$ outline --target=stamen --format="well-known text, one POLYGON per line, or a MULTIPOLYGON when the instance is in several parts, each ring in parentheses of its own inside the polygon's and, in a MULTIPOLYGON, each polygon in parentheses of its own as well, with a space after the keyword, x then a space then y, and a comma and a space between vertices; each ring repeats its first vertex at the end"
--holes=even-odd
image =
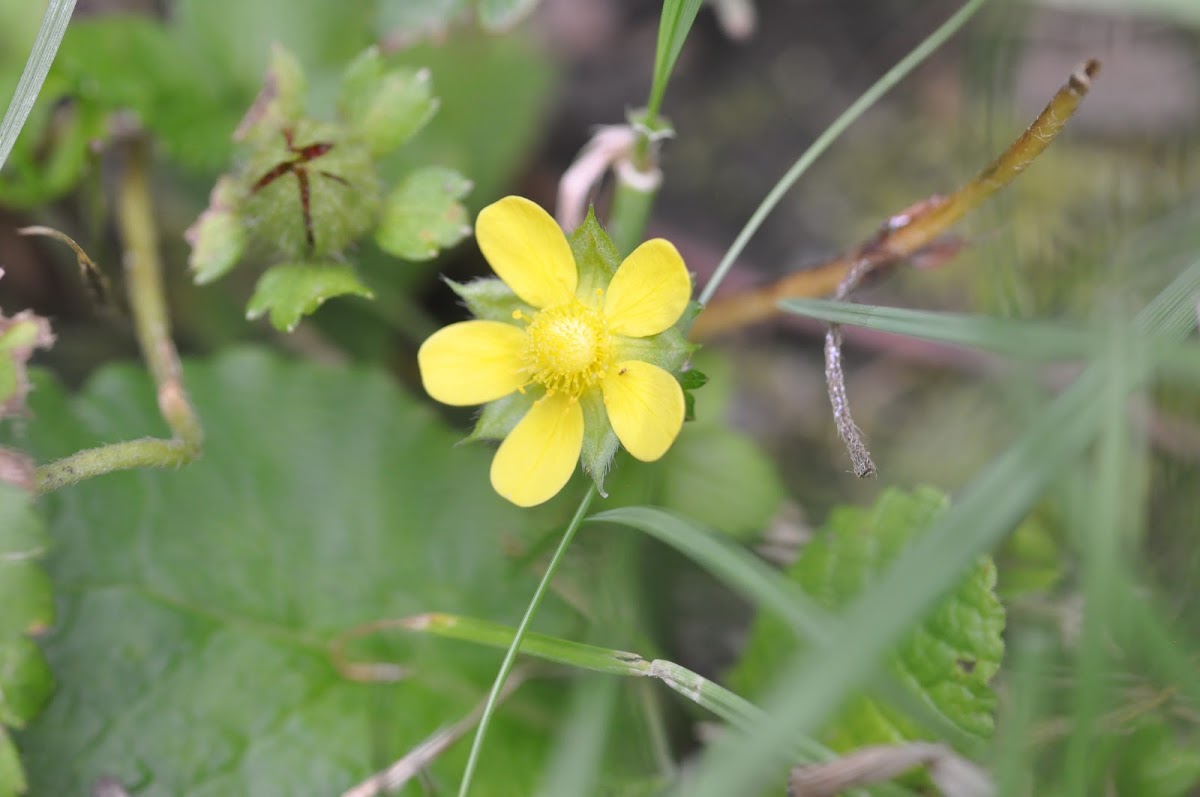
POLYGON ((537 313, 528 326, 529 340, 525 360, 525 369, 534 381, 546 387, 548 392, 561 391, 574 401, 603 378, 612 363, 611 337, 605 319, 599 311, 573 299, 568 303, 543 310, 537 313))

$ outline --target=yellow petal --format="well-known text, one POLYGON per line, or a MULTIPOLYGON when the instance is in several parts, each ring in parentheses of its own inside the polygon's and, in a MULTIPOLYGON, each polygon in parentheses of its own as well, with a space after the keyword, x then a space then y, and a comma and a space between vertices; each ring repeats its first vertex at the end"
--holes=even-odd
POLYGON ((561 228, 540 206, 522 197, 508 196, 481 210, 476 223, 476 236, 479 247, 494 271, 523 301, 538 309, 566 302, 573 297, 577 284, 577 271, 572 252, 561 228))
POLYGON ((622 445, 637 459, 648 462, 659 459, 670 447, 678 435, 684 419, 685 403, 682 388, 673 376, 659 367, 637 360, 620 362, 609 371, 602 384, 603 397, 610 423, 622 445))
POLYGON ((523 329, 502 322, 473 320, 449 325, 436 332, 423 343, 418 352, 418 364, 424 386, 431 397, 442 403, 458 406, 481 404, 503 397, 516 390, 527 381, 521 372, 527 335, 523 329))
POLYGON ((518 506, 528 507, 543 503, 558 493, 570 478, 580 457, 584 430, 583 412, 579 404, 560 393, 539 400, 503 441, 493 460, 490 473, 492 486, 500 495, 518 506))
POLYGON ((629 337, 645 337, 663 332, 677 321, 686 307, 691 295, 691 281, 681 256, 671 243, 661 238, 644 242, 621 263, 608 288, 605 299, 604 312, 612 332, 629 337))

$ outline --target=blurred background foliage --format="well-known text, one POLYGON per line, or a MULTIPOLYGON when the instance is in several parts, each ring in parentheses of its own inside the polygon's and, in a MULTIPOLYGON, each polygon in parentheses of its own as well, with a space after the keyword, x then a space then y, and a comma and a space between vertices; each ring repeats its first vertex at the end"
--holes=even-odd
MULTIPOLYGON (((182 234, 205 207, 213 181, 233 164, 232 132, 259 90, 274 41, 288 47, 309 74, 313 115, 331 118, 340 72, 365 47, 378 44, 390 65, 429 68, 440 108, 427 129, 379 167, 388 182, 423 164, 453 168, 473 182, 469 213, 511 192, 552 207, 558 178, 597 124, 618 123, 647 96, 660 6, 652 2, 443 0, 420 3, 313 0, 81 0, 42 95, 0 179, 0 306, 32 309, 52 319, 59 343, 39 360, 69 387, 79 387, 104 364, 136 356, 130 325, 118 309, 94 307, 62 250, 12 231, 31 222, 56 226, 76 238, 119 284, 121 255, 108 208, 121 165, 112 140, 142 129, 155 146, 154 188, 176 340, 186 356, 217 363, 197 366, 192 389, 222 405, 205 419, 211 435, 238 416, 237 402, 220 396, 218 375, 247 386, 246 408, 277 409, 253 389, 256 368, 289 384, 309 377, 275 361, 255 363, 235 345, 263 342, 301 358, 361 368, 350 381, 376 402, 405 405, 355 419, 352 429, 371 447, 369 420, 418 425, 434 417, 421 401, 413 353, 426 334, 463 314, 438 274, 463 281, 487 269, 470 239, 432 262, 401 262, 365 242, 348 254, 376 299, 335 299, 287 337, 243 317, 258 272, 252 264, 213 286, 192 285, 182 234), (372 379, 381 369, 409 394, 394 400, 372 379)), ((861 302, 1089 323, 1139 307, 1200 251, 1200 16, 1188 0, 996 2, 857 124, 791 193, 751 244, 725 289, 750 286, 847 249, 911 202, 959 185, 1011 141, 1084 56, 1101 58, 1105 70, 1065 135, 1016 182, 958 229, 969 245, 936 269, 905 269, 860 291, 861 302)), ((882 473, 878 481, 854 481, 830 418, 822 372, 819 324, 791 318, 715 342, 696 361, 711 379, 674 451, 655 467, 624 461, 610 480, 611 504, 662 504, 695 517, 786 566, 834 506, 873 504, 885 487, 958 488, 1025 426, 1045 393, 1066 385, 1073 367, 1035 368, 963 349, 847 329, 849 391, 882 473)), ((787 3, 718 2, 701 11, 663 106, 678 134, 664 149, 665 182, 647 234, 669 237, 702 282, 763 195, 809 140, 958 5, 951 2, 805 0, 787 3), (737 27, 729 14, 750 7, 757 17, 752 30, 737 27)), ((752 612, 709 575, 628 531, 582 539, 558 591, 588 622, 563 609, 545 622, 550 631, 669 658, 717 676, 739 659, 752 612)), ((1200 633, 1193 576, 1200 568, 1200 411, 1193 392, 1162 388, 1147 397, 1134 418, 1145 443, 1128 464, 1128 479, 1148 496, 1142 543, 1148 578, 1171 599, 1164 612, 1181 627, 1200 633)), ((1078 636, 1080 564, 1067 535, 1072 490, 1052 491, 997 556, 1000 589, 1013 626, 1048 640, 1036 666, 1061 671, 1078 636)), ((1195 709, 1130 672, 1120 678, 1121 707, 1096 728, 1111 752, 1091 783, 1118 785, 1118 794, 1181 796, 1200 786, 1195 709)), ((585 483, 578 478, 556 501, 520 518, 487 495, 477 499, 492 555, 504 552, 503 601, 463 597, 461 608, 511 623, 529 572, 576 505, 585 483)), ((105 373, 74 411, 50 384, 30 434, 39 452, 64 453, 84 441, 142 434, 121 408, 150 392, 135 375, 105 373), (50 407, 87 418, 79 429, 54 429, 50 407)), ((81 507, 104 504, 112 485, 170 491, 174 474, 128 475, 100 480, 55 504, 64 552, 51 569, 68 586, 92 565, 69 547, 97 533, 81 507)), ((365 708, 371 720, 343 746, 354 765, 384 765, 421 734, 387 727, 405 695, 381 690, 387 700, 365 708)), ((15 86, 45 5, 42 1, 0 0, 0 97, 15 86)), ((542 686, 497 738, 534 728, 539 741, 511 752, 533 772, 554 725, 559 685, 542 686)), ((348 537, 394 559, 453 556, 443 548, 474 543, 425 540, 419 553, 389 546, 386 533, 405 510, 397 505, 348 537)), ((436 608, 445 585, 418 586, 419 601, 391 603, 383 589, 351 616, 322 617, 316 635, 373 617, 436 608)), ((209 450, 206 465, 272 470, 266 453, 288 435, 264 433, 253 456, 209 450)), ((444 501, 479 492, 483 455, 445 469, 444 501)), ((1049 766, 1069 708, 1050 697, 1037 726, 1049 766)), ((671 704, 666 729, 678 754, 698 744, 687 707, 671 704)), ((332 391, 318 399, 326 427, 358 411, 351 393, 332 391)), ((631 794, 654 767, 647 754, 614 779, 613 794, 631 794)), ((381 461, 328 458, 356 480, 373 467, 411 468, 372 448, 381 461)), ((243 554, 232 534, 202 558, 213 569, 243 554)), ((471 703, 469 687, 441 684, 459 714, 471 703)), ((439 518, 408 536, 454 531, 461 519, 439 518)), ((34 753, 35 781, 47 785, 53 755, 34 753)), ((1008 674, 1000 673, 1000 714, 1016 705, 1008 674)), ((266 505, 281 513, 299 488, 289 482, 266 505)), ((456 431, 468 428, 469 412, 437 410, 456 431)), ((311 689, 334 680, 314 653, 311 689)), ((51 723, 25 737, 35 747, 58 730, 51 723)), ((298 539, 320 550, 325 525, 298 539)), ((193 495, 223 500, 219 483, 193 495)), ((486 683, 486 665, 467 678, 486 683)))

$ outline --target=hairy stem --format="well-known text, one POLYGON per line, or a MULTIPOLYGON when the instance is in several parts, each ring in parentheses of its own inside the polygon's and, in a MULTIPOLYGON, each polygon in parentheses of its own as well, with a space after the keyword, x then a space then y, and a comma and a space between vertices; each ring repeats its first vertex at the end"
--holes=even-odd
POLYGON ((151 193, 147 175, 148 151, 144 140, 132 138, 125 145, 126 160, 118 188, 118 224, 122 243, 129 302, 141 351, 155 384, 159 409, 173 436, 168 440, 147 438, 108 445, 79 452, 39 468, 36 475, 37 492, 45 493, 104 473, 142 467, 175 467, 195 460, 202 450, 203 432, 183 385, 178 355, 170 335, 170 325, 164 292, 151 193))

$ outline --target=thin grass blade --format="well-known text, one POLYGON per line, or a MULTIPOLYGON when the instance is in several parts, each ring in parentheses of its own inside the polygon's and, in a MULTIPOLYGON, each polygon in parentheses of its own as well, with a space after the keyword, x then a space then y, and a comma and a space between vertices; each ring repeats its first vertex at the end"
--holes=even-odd
POLYGON ((75 6, 75 0, 50 0, 32 49, 13 96, 3 118, 0 122, 0 169, 4 165, 35 103, 66 30, 75 6))

